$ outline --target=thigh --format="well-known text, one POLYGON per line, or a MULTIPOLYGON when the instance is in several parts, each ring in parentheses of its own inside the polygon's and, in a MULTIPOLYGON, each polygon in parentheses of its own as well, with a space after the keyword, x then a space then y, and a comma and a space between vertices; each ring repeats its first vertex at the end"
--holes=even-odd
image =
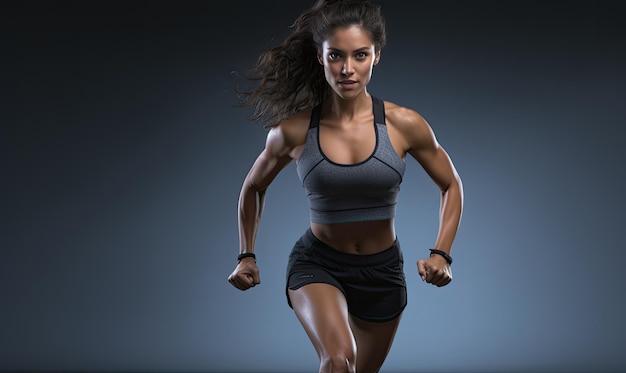
POLYGON ((356 363, 357 372, 378 372, 383 364, 391 347, 398 326, 401 318, 401 314, 393 320, 381 323, 377 322, 371 322, 351 316, 349 320, 353 334, 355 338, 358 351, 356 363))
POLYGON ((288 293, 292 307, 314 346, 320 358, 339 354, 354 355, 356 351, 356 343, 350 327, 347 304, 343 293, 336 287, 326 283, 311 283, 294 290, 289 288, 288 293))
POLYGON ((349 304, 349 312, 360 319, 376 323, 382 323, 396 319, 402 312, 407 304, 406 280, 404 275, 402 254, 397 243, 391 248, 378 254, 379 258, 365 266, 351 267, 338 275, 349 304))

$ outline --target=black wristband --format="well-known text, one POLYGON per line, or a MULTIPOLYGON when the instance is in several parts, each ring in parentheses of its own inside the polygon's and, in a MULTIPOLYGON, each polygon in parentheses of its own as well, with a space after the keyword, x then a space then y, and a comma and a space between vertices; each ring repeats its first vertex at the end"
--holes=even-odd
POLYGON ((238 262, 245 258, 246 258, 250 257, 255 259, 256 261, 256 257, 254 253, 241 253, 243 254, 239 254, 237 258, 238 262))
POLYGON ((433 249, 429 249, 432 255, 433 254, 437 254, 443 256, 449 265, 451 265, 453 261, 452 257, 447 253, 441 250, 433 249))

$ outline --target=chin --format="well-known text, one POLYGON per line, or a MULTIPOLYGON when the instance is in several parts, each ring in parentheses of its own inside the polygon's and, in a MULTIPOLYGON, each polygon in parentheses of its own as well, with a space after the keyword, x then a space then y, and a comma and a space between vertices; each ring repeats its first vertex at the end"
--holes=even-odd
POLYGON ((361 95, 364 91, 364 89, 346 90, 341 89, 338 89, 334 90, 335 95, 341 98, 341 99, 348 100, 353 99, 361 95))

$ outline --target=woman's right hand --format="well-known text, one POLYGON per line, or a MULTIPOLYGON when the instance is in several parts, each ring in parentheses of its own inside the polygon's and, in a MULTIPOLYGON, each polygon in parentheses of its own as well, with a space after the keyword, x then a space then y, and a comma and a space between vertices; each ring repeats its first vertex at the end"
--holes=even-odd
POLYGON ((229 275, 228 280, 232 285, 239 289, 243 291, 255 286, 260 283, 259 269, 254 258, 243 258, 239 263, 233 272, 229 275))

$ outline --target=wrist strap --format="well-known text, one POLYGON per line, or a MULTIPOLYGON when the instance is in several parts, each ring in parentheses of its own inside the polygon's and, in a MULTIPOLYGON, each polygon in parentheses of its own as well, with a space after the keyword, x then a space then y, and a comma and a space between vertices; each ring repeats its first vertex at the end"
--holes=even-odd
POLYGON ((453 261, 452 257, 447 253, 441 250, 435 249, 430 249, 428 250, 432 253, 430 254, 437 254, 443 256, 449 265, 451 265, 453 261))
POLYGON ((256 257, 254 253, 241 253, 243 254, 239 254, 237 258, 237 259, 239 263, 242 259, 250 257, 256 260, 256 257))

